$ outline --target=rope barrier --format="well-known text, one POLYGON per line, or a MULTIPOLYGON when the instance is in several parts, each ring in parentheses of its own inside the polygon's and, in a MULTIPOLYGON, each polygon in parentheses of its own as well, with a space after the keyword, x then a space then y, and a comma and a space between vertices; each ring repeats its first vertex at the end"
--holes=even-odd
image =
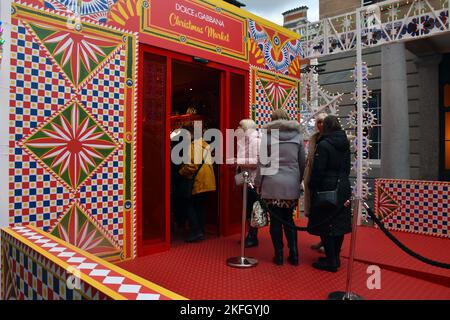
MULTIPOLYGON (((401 242, 385 228, 384 224, 378 219, 370 207, 366 207, 368 214, 384 234, 395 244, 403 251, 414 258, 423 262, 429 265, 437 267, 446 269, 450 269, 450 264, 445 263, 433 260, 425 257, 415 252, 407 247, 401 242)), ((335 218, 341 209, 337 210, 336 214, 332 215, 321 223, 315 226, 309 227, 299 227, 284 220, 276 214, 270 211, 266 202, 257 194, 257 199, 261 204, 264 210, 270 213, 270 217, 274 218, 280 222, 286 227, 302 232, 317 228, 327 223, 335 218)))
POLYGON ((450 264, 436 261, 425 257, 413 251, 407 247, 394 236, 390 231, 386 229, 382 221, 378 219, 371 208, 367 207, 366 208, 369 215, 382 232, 403 251, 414 258, 423 262, 430 265, 437 267, 446 269, 450 269, 450 264))
MULTIPOLYGON (((381 222, 370 207, 366 206, 367 211, 369 215, 375 223, 386 236, 398 247, 403 251, 414 258, 426 264, 434 266, 439 268, 450 269, 450 264, 437 261, 427 258, 415 252, 407 247, 393 235, 390 231, 386 229, 382 221, 381 222)), ((260 202, 263 209, 270 213, 270 217, 274 218, 280 222, 286 227, 302 232, 317 228, 329 222, 334 219, 338 215, 341 208, 337 209, 335 214, 326 219, 321 223, 317 225, 310 227, 299 227, 284 220, 275 213, 271 212, 266 202, 257 194, 256 197, 258 202, 260 202)))

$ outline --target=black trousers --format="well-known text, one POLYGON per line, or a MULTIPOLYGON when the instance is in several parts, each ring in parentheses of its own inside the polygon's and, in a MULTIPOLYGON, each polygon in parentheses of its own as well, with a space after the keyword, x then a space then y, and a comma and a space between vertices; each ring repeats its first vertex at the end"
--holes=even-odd
POLYGON ((321 236, 321 241, 324 247, 327 260, 328 265, 336 266, 338 265, 339 259, 340 254, 344 238, 344 235, 336 236, 324 235, 326 236, 321 236))
POLYGON ((190 234, 192 235, 205 234, 206 210, 207 193, 199 193, 201 194, 192 195, 192 198, 186 199, 187 203, 187 215, 190 228, 190 234))
POLYGON ((269 206, 269 211, 271 212, 270 227, 270 231, 271 237, 275 252, 279 253, 283 251, 283 229, 291 254, 296 255, 298 251, 297 246, 297 232, 295 229, 289 228, 283 225, 280 221, 273 217, 273 214, 275 214, 283 220, 288 223, 294 225, 293 212, 293 208, 282 208, 273 206, 269 206))

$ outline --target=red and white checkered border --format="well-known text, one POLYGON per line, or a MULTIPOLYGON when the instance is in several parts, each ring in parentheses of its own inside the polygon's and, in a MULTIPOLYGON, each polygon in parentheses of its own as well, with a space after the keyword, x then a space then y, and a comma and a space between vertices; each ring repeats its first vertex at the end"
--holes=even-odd
POLYGON ((26 226, 18 226, 3 230, 9 233, 13 236, 16 234, 26 240, 25 245, 29 245, 28 242, 37 247, 37 252, 43 254, 50 259, 56 264, 66 269, 70 267, 80 272, 81 280, 88 283, 104 294, 113 299, 138 300, 161 300, 184 299, 183 297, 138 277, 109 263, 72 246, 57 238, 47 234, 37 229, 26 226))

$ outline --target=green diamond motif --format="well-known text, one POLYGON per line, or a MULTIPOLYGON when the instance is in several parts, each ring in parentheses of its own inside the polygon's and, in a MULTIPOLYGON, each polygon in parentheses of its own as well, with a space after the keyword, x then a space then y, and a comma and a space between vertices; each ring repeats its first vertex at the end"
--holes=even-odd
POLYGON ((58 115, 52 119, 23 143, 27 149, 75 191, 108 157, 118 147, 117 144, 85 110, 76 102, 69 106, 58 115))

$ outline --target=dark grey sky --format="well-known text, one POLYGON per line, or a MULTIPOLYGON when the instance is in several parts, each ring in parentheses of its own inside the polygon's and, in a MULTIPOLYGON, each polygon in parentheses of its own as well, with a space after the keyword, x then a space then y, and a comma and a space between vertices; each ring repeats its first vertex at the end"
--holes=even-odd
POLYGON ((281 25, 283 24, 283 18, 282 13, 288 10, 306 5, 309 7, 308 16, 309 21, 313 22, 319 20, 319 0, 238 0, 247 5, 244 9, 267 19, 281 25))

